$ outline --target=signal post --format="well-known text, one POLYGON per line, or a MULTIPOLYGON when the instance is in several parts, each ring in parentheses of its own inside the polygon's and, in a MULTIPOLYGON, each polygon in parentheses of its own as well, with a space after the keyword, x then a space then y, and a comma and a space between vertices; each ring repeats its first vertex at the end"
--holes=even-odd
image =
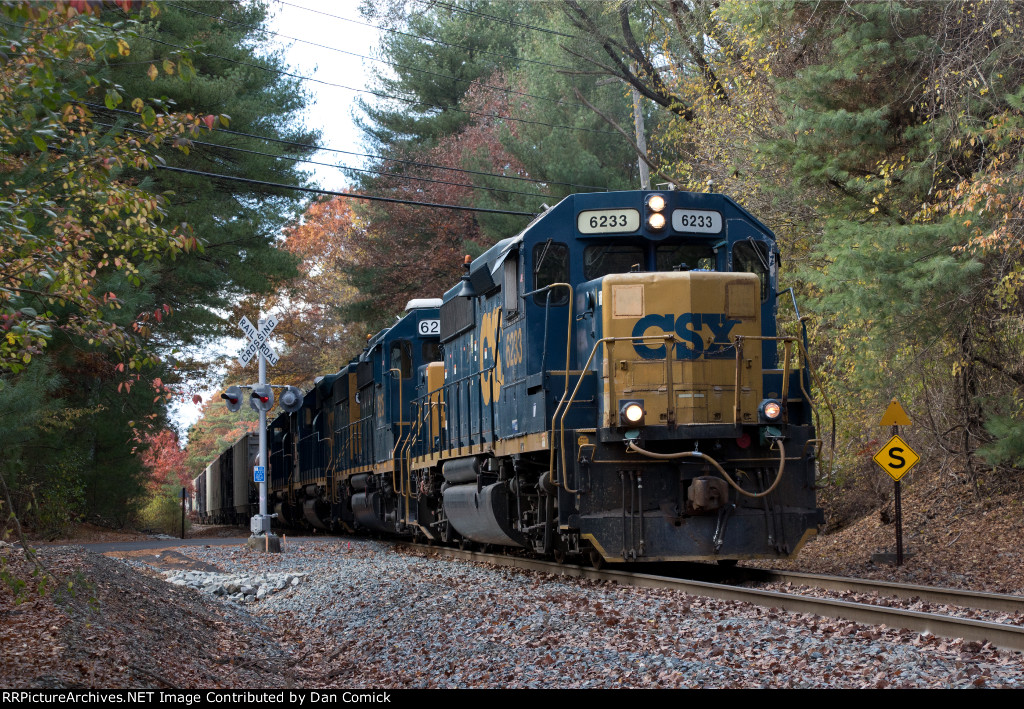
MULTIPOLYGON (((266 384, 266 366, 268 359, 271 365, 275 365, 279 358, 267 341, 278 321, 273 315, 260 320, 258 329, 244 316, 238 324, 250 341, 238 356, 237 361, 244 367, 258 353, 259 379, 258 384, 229 387, 221 396, 226 400, 230 411, 237 411, 241 406, 243 388, 250 390, 249 404, 259 415, 259 456, 254 467, 254 481, 259 487, 259 512, 252 517, 250 525, 251 534, 247 545, 256 551, 281 552, 280 538, 273 534, 271 526, 274 515, 268 514, 267 505, 267 473, 269 469, 267 445, 267 414, 274 406, 274 386, 266 384)), ((285 386, 281 398, 281 407, 291 414, 301 408, 303 398, 301 390, 293 386, 285 386)))
POLYGON ((920 461, 920 457, 899 435, 899 426, 911 426, 911 421, 896 399, 893 399, 883 416, 880 425, 891 426, 891 439, 872 457, 875 463, 894 479, 894 510, 896 537, 896 547, 895 562, 897 566, 903 566, 904 556, 902 530, 901 478, 920 461))

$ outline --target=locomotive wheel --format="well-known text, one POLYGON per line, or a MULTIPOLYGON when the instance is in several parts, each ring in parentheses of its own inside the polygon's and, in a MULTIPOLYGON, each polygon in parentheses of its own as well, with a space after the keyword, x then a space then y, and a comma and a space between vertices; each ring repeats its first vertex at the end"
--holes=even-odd
POLYGON ((595 549, 591 549, 588 553, 588 559, 592 567, 596 570, 602 569, 605 565, 605 561, 602 555, 595 549))

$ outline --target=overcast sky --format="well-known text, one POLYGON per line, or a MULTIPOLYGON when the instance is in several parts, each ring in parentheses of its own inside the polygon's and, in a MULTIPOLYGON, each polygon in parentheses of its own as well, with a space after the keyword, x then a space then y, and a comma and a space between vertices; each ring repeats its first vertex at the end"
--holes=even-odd
MULTIPOLYGON (((358 0, 270 0, 269 29, 275 33, 303 41, 288 40, 283 37, 270 37, 274 43, 285 48, 286 60, 294 73, 329 82, 361 88, 369 84, 369 66, 377 64, 353 55, 373 56, 379 40, 379 32, 365 24, 358 10, 358 0)), ((357 92, 306 80, 305 86, 315 99, 307 113, 306 122, 309 127, 323 131, 322 146, 362 153, 360 135, 353 121, 353 113, 357 92)), ((313 170, 322 188, 336 190, 345 185, 345 176, 340 170, 319 166, 306 166, 313 170)), ((364 164, 359 157, 321 152, 312 158, 317 161, 337 164, 341 162, 358 168, 364 164)))

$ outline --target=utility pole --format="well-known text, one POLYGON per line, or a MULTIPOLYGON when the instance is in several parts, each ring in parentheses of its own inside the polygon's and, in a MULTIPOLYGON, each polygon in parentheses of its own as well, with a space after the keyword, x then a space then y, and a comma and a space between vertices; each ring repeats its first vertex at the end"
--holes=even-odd
MULTIPOLYGON (((637 149, 643 154, 647 156, 647 148, 645 134, 645 127, 643 114, 641 108, 641 96, 637 89, 633 86, 632 91, 633 111, 637 149)), ((639 170, 642 190, 650 190, 650 185, 649 168, 646 162, 642 159, 638 159, 639 170)))
MULTIPOLYGON (((645 124, 642 111, 640 92, 635 88, 631 88, 635 134, 635 142, 637 150, 644 155, 647 155, 647 147, 645 133, 645 124)), ((649 165, 642 159, 638 158, 638 163, 642 190, 650 190, 649 165)), ((626 81, 619 77, 599 80, 595 85, 600 86, 626 81)))

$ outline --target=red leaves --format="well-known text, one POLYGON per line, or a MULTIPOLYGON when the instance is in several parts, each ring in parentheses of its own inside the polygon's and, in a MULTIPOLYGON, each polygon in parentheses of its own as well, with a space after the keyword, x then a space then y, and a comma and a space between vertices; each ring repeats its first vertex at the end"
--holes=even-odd
POLYGON ((147 447, 140 457, 145 467, 149 470, 150 476, 149 486, 156 491, 165 485, 171 483, 179 484, 184 487, 191 488, 191 476, 187 467, 185 451, 180 447, 177 434, 173 430, 165 429, 155 434, 145 436, 144 441, 147 447))
POLYGON ((212 131, 217 118, 214 114, 210 114, 201 118, 207 127, 207 129, 212 131))

